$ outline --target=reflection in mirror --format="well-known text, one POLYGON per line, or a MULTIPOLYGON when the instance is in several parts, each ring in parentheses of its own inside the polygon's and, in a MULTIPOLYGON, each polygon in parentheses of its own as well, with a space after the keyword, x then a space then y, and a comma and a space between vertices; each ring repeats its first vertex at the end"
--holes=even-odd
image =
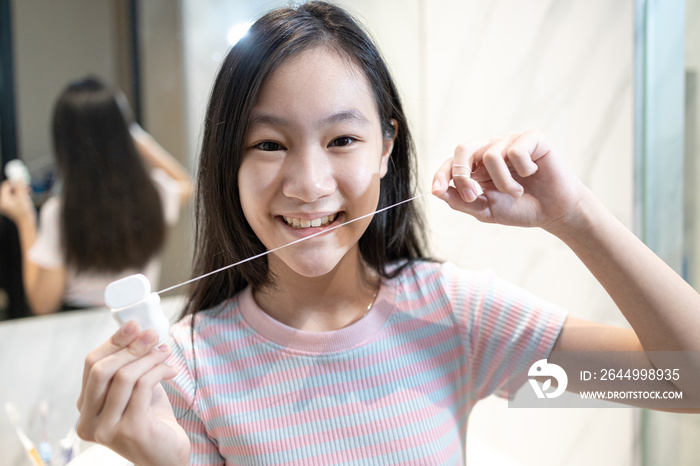
MULTIPOLYGON (((96 75, 112 86, 124 90, 143 126, 163 148, 172 154, 191 171, 192 155, 185 151, 182 71, 180 39, 180 8, 178 2, 131 2, 124 0, 97 2, 86 0, 73 0, 67 3, 43 2, 11 2, 15 83, 18 156, 26 163, 32 175, 33 199, 38 211, 50 195, 58 190, 55 161, 51 139, 51 113, 60 91, 74 78, 88 74, 96 75)), ((189 212, 185 212, 169 234, 161 254, 163 265, 159 288, 182 281, 189 276, 190 258, 189 212)), ((30 314, 21 294, 18 279, 21 274, 18 261, 3 261, 3 277, 9 276, 7 287, 0 285, 0 319, 19 317, 30 314)), ((2 219, 3 245, 9 249, 7 258, 17 257, 19 246, 11 222, 2 219)))

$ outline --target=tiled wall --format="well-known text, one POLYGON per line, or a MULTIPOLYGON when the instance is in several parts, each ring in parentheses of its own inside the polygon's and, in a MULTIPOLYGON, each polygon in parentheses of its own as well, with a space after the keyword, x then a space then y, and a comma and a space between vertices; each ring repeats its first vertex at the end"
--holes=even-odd
MULTIPOLYGON (((633 2, 600 0, 534 1, 505 0, 501 1, 444 1, 424 3, 425 43, 424 124, 421 143, 426 179, 461 140, 495 137, 534 127, 548 136, 572 169, 623 223, 632 226, 633 198, 633 2)), ((624 324, 624 320, 600 285, 563 244, 543 231, 483 225, 431 200, 428 209, 434 242, 439 255, 471 268, 491 268, 501 276, 568 309, 572 315, 605 323, 624 324)), ((475 409, 470 424, 470 446, 480 441, 513 459, 514 464, 620 465, 633 464, 634 410, 628 408, 587 411, 530 410, 508 409, 506 402, 492 398, 475 409)))

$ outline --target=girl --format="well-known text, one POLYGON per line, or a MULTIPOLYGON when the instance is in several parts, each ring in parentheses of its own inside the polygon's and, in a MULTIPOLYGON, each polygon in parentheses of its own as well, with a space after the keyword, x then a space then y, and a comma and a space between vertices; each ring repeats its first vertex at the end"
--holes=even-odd
MULTIPOLYGON (((700 297, 615 220, 563 166, 560 157, 540 133, 526 132, 486 143, 461 145, 434 176, 433 193, 453 207, 488 222, 545 228, 569 244, 612 295, 636 330, 618 329, 568 318, 562 310, 486 273, 471 272, 425 258, 420 212, 410 202, 196 282, 182 320, 172 328, 172 342, 156 347, 156 334, 129 323, 86 358, 78 430, 81 437, 103 443, 138 464, 393 464, 463 464, 467 421, 474 403, 494 392, 507 396, 533 363, 562 351, 588 349, 699 349, 697 340, 688 329, 700 327, 700 297)), ((293 9, 278 9, 262 17, 229 53, 215 82, 207 115, 199 173, 197 246, 194 276, 330 228, 413 196, 414 153, 401 104, 385 64, 369 38, 343 9, 321 2, 310 2, 293 9)), ((690 396, 697 397, 697 387, 678 385, 690 396)))
POLYGON ((149 135, 133 122, 124 95, 111 90, 95 77, 85 77, 70 83, 57 99, 53 116, 53 143, 62 184, 61 193, 48 199, 42 206, 38 233, 36 216, 28 190, 20 188, 14 189, 7 180, 2 186, 0 210, 18 224, 23 260, 24 287, 33 314, 47 314, 63 308, 84 308, 104 305, 103 296, 105 286, 115 279, 140 271, 156 283, 159 273, 159 264, 156 258, 165 238, 165 228, 177 220, 180 208, 190 196, 191 182, 184 168, 149 135))

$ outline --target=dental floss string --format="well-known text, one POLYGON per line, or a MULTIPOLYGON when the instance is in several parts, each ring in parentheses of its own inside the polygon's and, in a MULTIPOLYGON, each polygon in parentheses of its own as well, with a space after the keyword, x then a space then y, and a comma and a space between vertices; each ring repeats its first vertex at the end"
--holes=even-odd
POLYGON ((310 239, 320 235, 328 233, 334 230, 357 221, 393 208, 405 203, 407 203, 429 194, 429 192, 425 192, 404 200, 369 213, 330 228, 299 239, 278 247, 250 257, 199 276, 156 292, 158 294, 164 293, 225 270, 264 256, 290 246, 310 239))

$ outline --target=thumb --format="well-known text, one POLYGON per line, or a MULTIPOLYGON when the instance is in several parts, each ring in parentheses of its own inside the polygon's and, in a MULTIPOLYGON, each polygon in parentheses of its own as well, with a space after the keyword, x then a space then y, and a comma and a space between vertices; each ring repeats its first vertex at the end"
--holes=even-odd
POLYGON ((450 186, 447 190, 439 194, 434 195, 445 202, 454 210, 468 214, 480 221, 489 221, 490 215, 488 200, 483 196, 478 196, 474 201, 470 202, 465 201, 459 193, 456 188, 450 186))

